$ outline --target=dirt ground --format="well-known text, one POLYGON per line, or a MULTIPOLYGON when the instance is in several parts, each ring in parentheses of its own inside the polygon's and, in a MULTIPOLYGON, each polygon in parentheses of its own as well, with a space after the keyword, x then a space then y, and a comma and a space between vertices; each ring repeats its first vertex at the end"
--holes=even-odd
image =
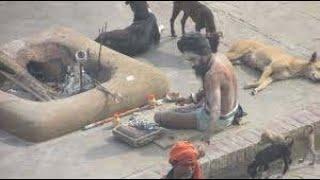
MULTIPOLYGON (((134 149, 115 141, 107 127, 101 127, 86 131, 80 131, 46 142, 38 144, 29 143, 16 138, 0 130, 0 178, 123 178, 147 168, 151 168, 158 163, 167 163, 167 152, 154 145, 149 146, 139 149, 134 149)), ((305 59, 309 58, 312 52, 320 49, 320 2, 285 2, 281 1, 269 2, 239 2, 229 1, 213 2, 203 2, 210 7, 214 14, 217 28, 225 34, 219 50, 224 53, 232 43, 240 39, 256 39, 282 47, 290 53, 305 59)), ((71 27, 93 39, 97 36, 99 27, 108 21, 108 29, 110 30, 127 26, 133 18, 130 9, 122 2, 97 2, 93 1, 79 2, 12 2, 0 1, 0 45, 4 43, 34 34, 54 25, 61 25, 71 27)), ((248 118, 252 122, 249 127, 260 127, 270 120, 285 113, 291 109, 304 107, 311 103, 320 101, 319 95, 320 91, 319 84, 313 83, 307 80, 298 79, 279 82, 273 84, 257 96, 252 97, 247 90, 240 89, 240 102, 249 114, 248 118)), ((160 47, 137 57, 141 61, 153 64, 167 74, 171 82, 171 89, 186 94, 198 90, 200 83, 194 76, 189 64, 183 60, 175 45, 177 40, 169 37, 170 30, 169 23, 172 7, 172 2, 166 1, 152 1, 150 5, 160 24, 164 25, 166 29, 162 37, 160 47)), ((239 66, 235 67, 241 88, 247 82, 255 80, 260 74, 247 68, 239 66)), ((189 18, 186 27, 186 31, 194 31, 194 26, 189 18)), ((180 36, 180 15, 176 21, 176 31, 180 36)))

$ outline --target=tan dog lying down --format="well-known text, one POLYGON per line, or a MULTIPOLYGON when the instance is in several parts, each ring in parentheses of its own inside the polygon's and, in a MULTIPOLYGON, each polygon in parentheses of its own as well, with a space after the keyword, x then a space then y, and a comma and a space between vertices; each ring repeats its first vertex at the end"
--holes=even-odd
POLYGON ((240 40, 232 46, 230 50, 225 55, 234 63, 239 62, 243 63, 248 66, 259 70, 263 72, 259 80, 252 83, 248 84, 243 88, 248 89, 254 88, 251 94, 256 95, 260 91, 266 88, 270 84, 274 81, 288 79, 290 78, 303 77, 311 79, 313 81, 320 81, 320 62, 317 58, 317 54, 315 51, 312 55, 310 61, 305 61, 296 57, 291 56, 279 48, 271 46, 252 40, 240 40))

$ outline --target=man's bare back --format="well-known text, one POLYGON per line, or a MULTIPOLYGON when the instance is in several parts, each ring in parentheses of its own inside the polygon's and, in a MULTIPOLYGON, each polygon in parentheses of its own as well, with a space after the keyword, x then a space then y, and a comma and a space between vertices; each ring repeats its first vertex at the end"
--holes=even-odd
POLYGON ((238 104, 237 99, 238 101, 238 94, 237 79, 233 69, 233 66, 224 54, 217 53, 212 56, 212 60, 213 64, 211 66, 210 70, 206 73, 203 84, 207 101, 207 105, 209 109, 213 107, 211 106, 216 103, 209 101, 214 98, 214 89, 220 89, 221 97, 221 114, 222 116, 226 115, 234 109, 238 104))

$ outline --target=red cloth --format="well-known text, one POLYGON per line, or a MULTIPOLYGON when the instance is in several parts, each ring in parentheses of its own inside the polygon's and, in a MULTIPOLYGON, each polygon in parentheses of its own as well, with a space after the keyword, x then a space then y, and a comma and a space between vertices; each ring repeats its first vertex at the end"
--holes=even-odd
POLYGON ((189 165, 193 166, 194 171, 193 175, 193 179, 203 179, 202 175, 202 171, 200 165, 198 161, 198 155, 199 153, 197 149, 190 143, 186 141, 179 141, 181 142, 177 142, 172 148, 170 152, 170 157, 169 162, 172 166, 176 166, 177 164, 182 165, 189 165))

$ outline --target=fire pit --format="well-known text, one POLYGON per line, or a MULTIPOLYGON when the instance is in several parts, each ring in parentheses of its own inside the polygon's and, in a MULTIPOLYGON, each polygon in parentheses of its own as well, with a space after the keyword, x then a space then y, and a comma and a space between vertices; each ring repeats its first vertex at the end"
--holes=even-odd
POLYGON ((141 106, 147 103, 147 94, 155 94, 158 98, 165 96, 168 89, 168 83, 166 78, 159 70, 152 66, 135 60, 105 47, 101 48, 101 58, 98 62, 99 50, 99 44, 80 34, 68 28, 62 27, 56 27, 32 37, 14 41, 0 48, 0 128, 24 139, 35 142, 47 140, 77 130, 90 123, 112 116, 115 112, 123 111, 141 106), (115 102, 115 95, 120 98, 115 102))

